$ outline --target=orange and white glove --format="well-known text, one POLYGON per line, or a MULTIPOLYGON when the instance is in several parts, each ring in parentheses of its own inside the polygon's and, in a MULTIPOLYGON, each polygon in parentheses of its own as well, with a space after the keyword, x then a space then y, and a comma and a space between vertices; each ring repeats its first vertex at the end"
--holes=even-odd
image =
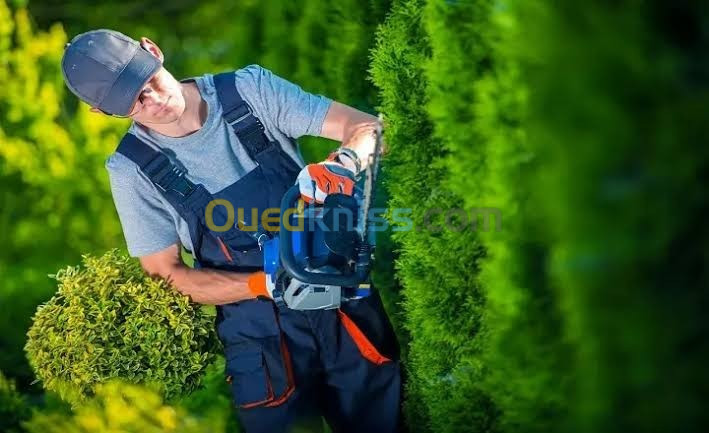
POLYGON ((355 180, 355 173, 341 163, 334 160, 335 159, 332 155, 328 160, 315 164, 310 164, 302 169, 297 179, 302 199, 307 203, 323 204, 328 194, 340 193, 348 195, 352 195, 354 190, 355 180))

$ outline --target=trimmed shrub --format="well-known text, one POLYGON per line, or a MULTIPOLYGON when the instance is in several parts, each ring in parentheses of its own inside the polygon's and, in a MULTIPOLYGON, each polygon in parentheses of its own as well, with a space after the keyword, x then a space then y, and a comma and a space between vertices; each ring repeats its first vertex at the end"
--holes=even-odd
POLYGON ((17 392, 14 382, 6 378, 0 370, 0 431, 4 433, 20 433, 22 430, 20 426, 22 421, 30 417, 30 408, 25 398, 17 392))
MULTIPOLYGON (((709 42, 703 30, 709 20, 706 9, 689 3, 633 2, 579 6, 570 2, 450 2, 428 0, 425 15, 433 54, 428 65, 429 111, 436 135, 450 151, 447 188, 463 197, 467 207, 492 206, 502 209, 503 231, 480 235, 487 257, 478 263, 485 302, 481 320, 485 339, 482 352, 474 357, 484 371, 480 385, 500 413, 493 430, 509 432, 564 432, 703 431, 707 419, 702 391, 708 389, 704 367, 709 349, 707 344, 705 247, 708 201, 704 186, 709 158, 703 141, 708 132, 702 109, 709 89, 709 68, 704 54, 709 42)), ((434 426, 445 426, 455 407, 448 403, 435 410, 435 400, 421 392, 434 426)), ((456 431, 476 430, 461 423, 456 431)), ((423 322, 410 314, 407 321, 423 322)), ((406 285, 407 298, 414 286, 406 285)))
POLYGON ((214 416, 211 412, 209 417, 199 417, 191 415, 181 408, 166 405, 158 394, 152 390, 136 385, 123 383, 113 380, 107 383, 96 386, 94 397, 86 401, 71 414, 49 413, 37 413, 24 425, 28 433, 111 433, 116 432, 129 433, 196 433, 213 432, 217 433, 225 431, 225 420, 214 416))
POLYGON ((534 192, 531 187, 539 163, 526 138, 526 105, 529 85, 520 72, 521 53, 528 52, 528 45, 523 45, 519 27, 529 20, 537 26, 528 9, 522 12, 518 2, 481 0, 469 2, 446 2, 442 0, 428 0, 426 14, 433 52, 428 68, 430 100, 429 111, 437 134, 451 152, 448 161, 448 187, 463 198, 467 209, 484 208, 498 209, 502 220, 501 231, 490 229, 480 232, 479 238, 485 248, 485 258, 478 263, 485 301, 481 317, 485 339, 477 342, 483 349, 465 360, 480 365, 484 372, 477 386, 493 403, 498 414, 495 429, 501 431, 547 432, 558 430, 561 417, 568 408, 569 346, 566 341, 557 293, 546 269, 550 246, 537 208, 539 200, 532 200, 534 192))
POLYGON ((393 226, 393 236, 400 254, 396 262, 397 276, 402 283, 405 315, 404 325, 411 337, 407 354, 406 418, 412 431, 483 431, 492 423, 488 398, 478 389, 482 372, 472 356, 481 350, 478 340, 483 302, 477 277, 477 263, 483 253, 475 232, 469 228, 455 230, 445 227, 445 216, 432 213, 429 221, 437 227, 428 227, 426 211, 460 208, 463 203, 461 196, 452 192, 446 183, 446 160, 448 152, 438 137, 433 136, 433 126, 426 110, 428 100, 425 67, 431 55, 431 45, 423 23, 424 0, 396 1, 390 14, 377 33, 371 73, 375 84, 380 90, 381 110, 386 116, 387 126, 385 134, 390 151, 383 165, 385 186, 390 194, 389 209, 409 209, 414 230, 405 230, 388 215, 393 226))
POLYGON ((51 300, 39 307, 33 319, 25 349, 32 367, 46 389, 55 391, 71 402, 82 400, 93 393, 95 386, 111 378, 120 378, 130 383, 150 383, 159 388, 165 397, 169 398, 192 391, 199 385, 202 372, 213 359, 217 343, 213 327, 213 318, 198 306, 169 286, 165 280, 152 279, 144 274, 138 262, 112 249, 100 257, 84 256, 83 266, 69 267, 60 271, 54 276, 59 283, 58 291, 51 300))

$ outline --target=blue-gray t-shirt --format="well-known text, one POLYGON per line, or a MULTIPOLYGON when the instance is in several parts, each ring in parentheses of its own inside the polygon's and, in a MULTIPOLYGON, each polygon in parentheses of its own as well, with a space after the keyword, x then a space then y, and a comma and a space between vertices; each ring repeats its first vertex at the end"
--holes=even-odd
MULTIPOLYGON (((194 182, 203 184, 209 192, 214 193, 234 183, 256 167, 230 126, 224 120, 211 73, 193 79, 208 107, 207 119, 201 129, 185 137, 167 137, 133 122, 128 131, 148 144, 157 146, 186 170, 188 178, 194 182)), ((187 224, 132 161, 120 154, 114 152, 106 161, 113 198, 123 230, 129 253, 134 257, 140 257, 160 251, 178 242, 191 250, 192 245, 187 224)), ((304 163, 292 140, 305 135, 320 135, 323 122, 332 101, 324 96, 306 92, 296 85, 257 65, 251 65, 235 71, 235 83, 240 94, 264 126, 266 135, 279 143, 287 154, 303 168, 304 163)))

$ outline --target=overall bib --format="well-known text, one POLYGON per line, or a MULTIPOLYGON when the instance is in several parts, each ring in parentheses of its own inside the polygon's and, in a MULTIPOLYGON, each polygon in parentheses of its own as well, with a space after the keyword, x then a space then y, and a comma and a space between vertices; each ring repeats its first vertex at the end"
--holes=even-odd
MULTIPOLYGON (((377 291, 373 288, 370 296, 343 303, 339 309, 302 311, 289 309, 285 305, 266 298, 251 299, 217 306, 216 331, 223 345, 226 362, 226 375, 231 387, 240 422, 246 432, 287 432, 298 418, 322 414, 335 432, 393 432, 400 428, 400 406, 401 386, 398 343, 377 291)), ((282 149, 279 143, 269 141, 260 122, 236 90, 233 72, 213 76, 224 116, 257 166, 238 181, 215 193, 210 193, 203 185, 194 183, 161 151, 142 142, 130 133, 125 135, 117 151, 135 162, 188 224, 196 263, 201 267, 241 272, 253 272, 263 269, 263 257, 258 241, 273 234, 262 227, 263 210, 271 209, 275 217, 279 216, 280 202, 285 192, 294 184, 300 168, 282 149), (242 225, 233 224, 225 205, 208 205, 215 200, 227 200, 235 210, 234 215, 242 225)))

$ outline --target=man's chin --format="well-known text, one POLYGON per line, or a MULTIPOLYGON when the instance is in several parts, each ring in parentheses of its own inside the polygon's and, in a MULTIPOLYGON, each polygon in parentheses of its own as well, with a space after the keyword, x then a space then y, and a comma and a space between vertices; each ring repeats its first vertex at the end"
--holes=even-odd
POLYGON ((171 112, 163 113, 163 115, 149 119, 145 119, 138 122, 141 123, 156 125, 164 125, 176 122, 181 116, 171 112))

